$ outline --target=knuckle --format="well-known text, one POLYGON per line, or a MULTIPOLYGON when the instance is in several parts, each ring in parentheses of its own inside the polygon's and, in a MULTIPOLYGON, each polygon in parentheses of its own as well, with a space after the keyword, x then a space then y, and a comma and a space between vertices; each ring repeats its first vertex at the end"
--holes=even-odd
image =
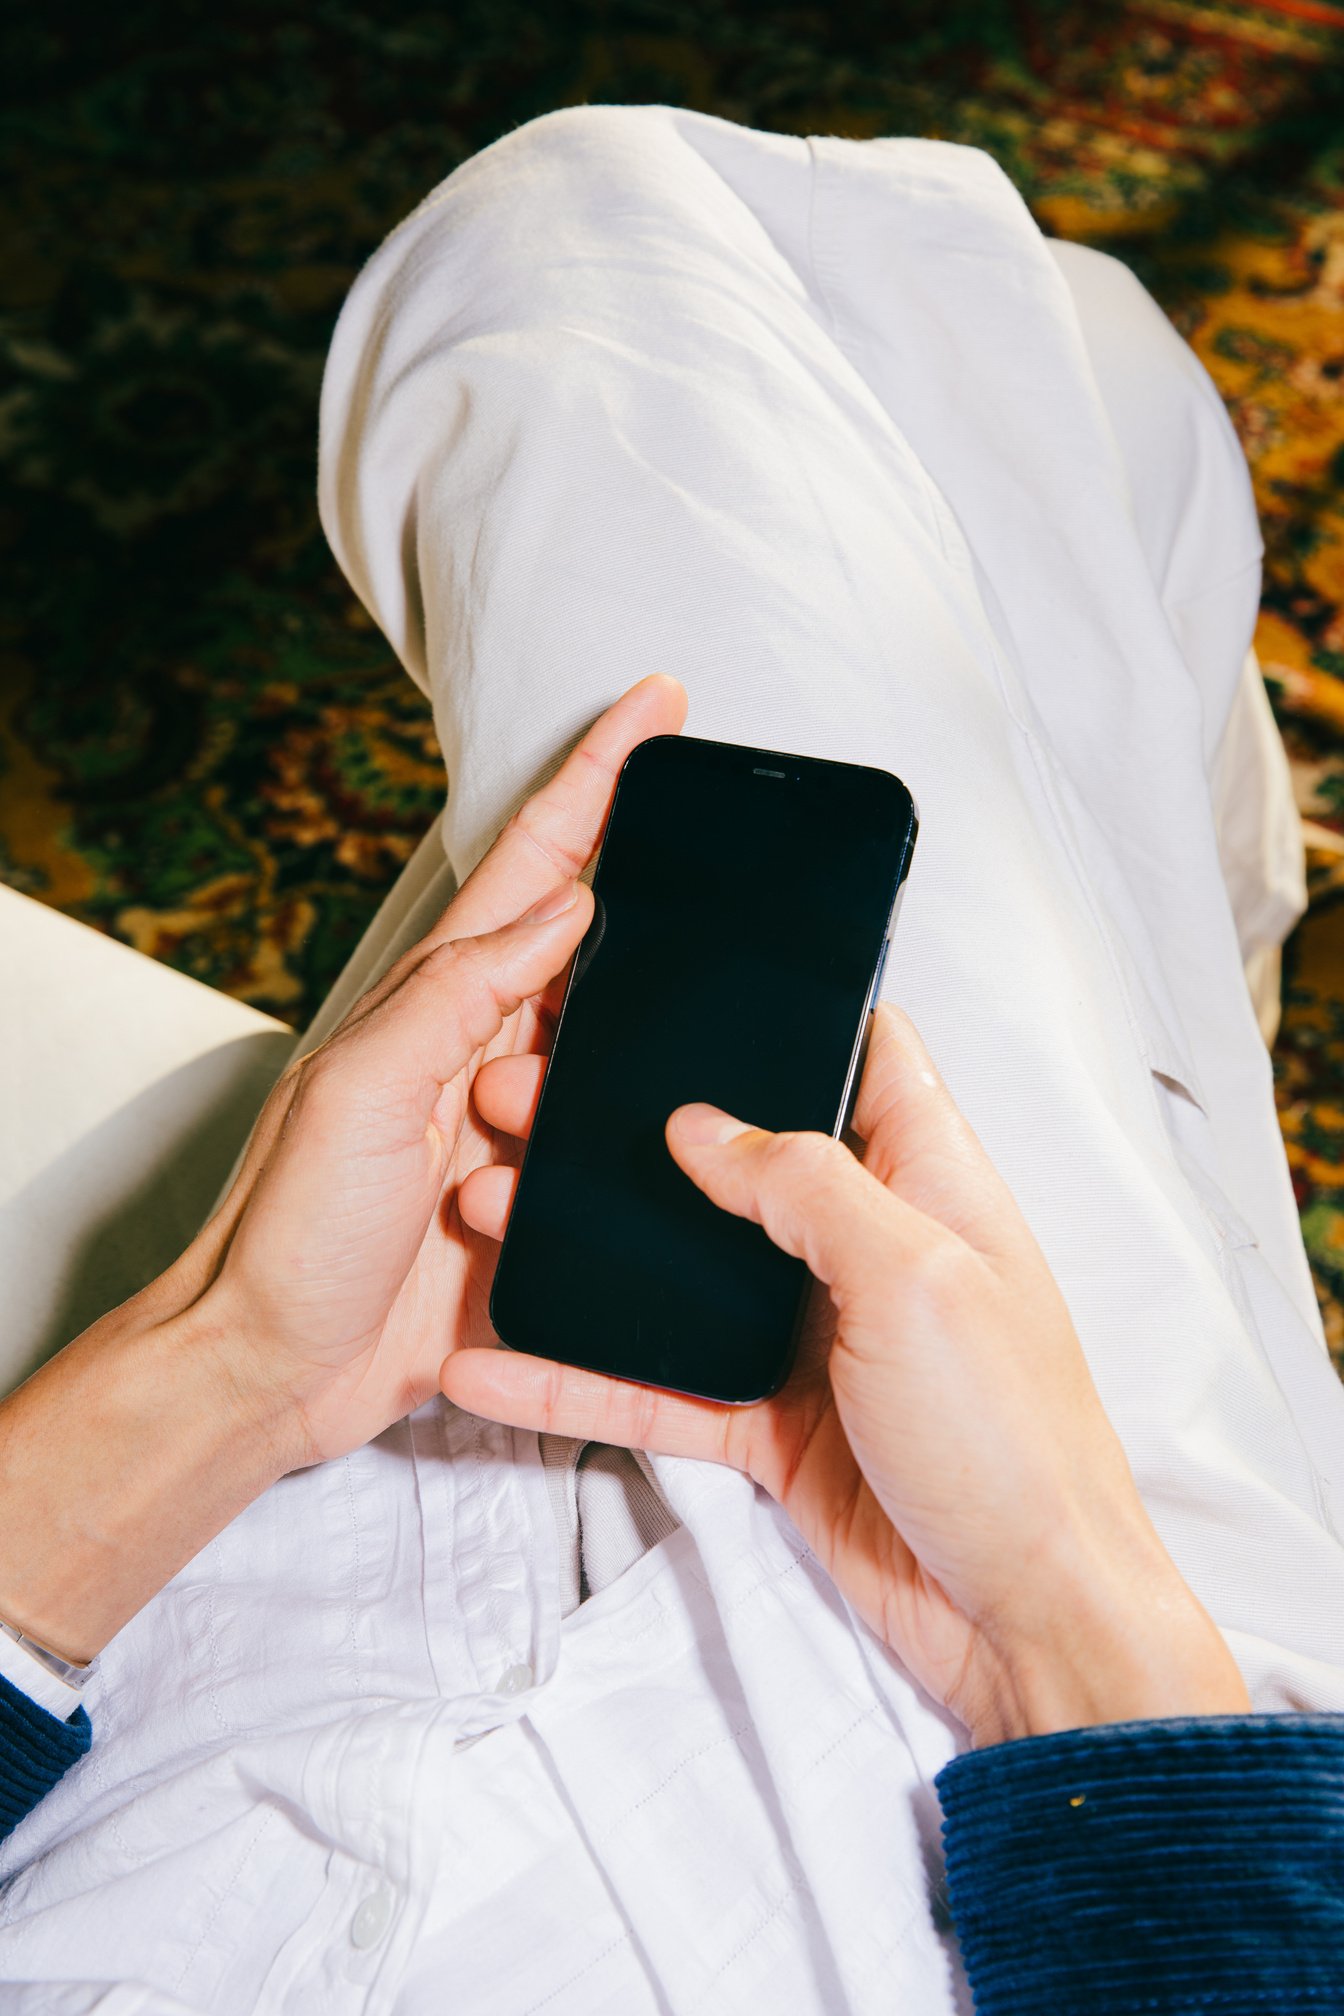
POLYGON ((454 939, 440 941, 431 946, 421 959, 418 970, 425 979, 437 983, 449 981, 454 975, 460 975, 469 958, 463 948, 463 941, 454 939))
POLYGON ((659 1396, 652 1387, 640 1386, 634 1389, 630 1431, 633 1439, 630 1446, 641 1449, 647 1448, 653 1440, 659 1405, 659 1396))
POLYGON ((548 1363, 542 1374, 537 1399, 543 1432, 554 1432, 561 1418, 565 1391, 563 1369, 558 1363, 548 1363))
POLYGON ((427 936, 410 947, 388 966, 386 970, 351 1012, 351 1018, 380 1005, 403 985, 440 941, 437 936, 427 936))
POLYGON ((553 872, 572 877, 581 871, 586 861, 586 852, 575 845, 563 829, 563 820, 558 817, 553 793, 548 797, 544 791, 527 800, 511 818, 506 829, 520 837, 546 862, 553 872))
POLYGON ((927 1307, 946 1311, 953 1308, 964 1299, 968 1284, 968 1252, 963 1242, 947 1233, 927 1239, 912 1257, 906 1269, 907 1288, 918 1294, 927 1307))
POLYGON ((493 995, 489 990, 483 964, 474 940, 452 940, 439 943, 427 953, 418 970, 419 983, 442 993, 445 1012, 466 1036, 481 1021, 486 995, 493 1008, 493 995))
POLYGON ((536 1395, 540 1420, 537 1425, 547 1435, 561 1435, 572 1432, 572 1368, 547 1362, 536 1395))
POLYGON ((833 1179, 839 1169, 835 1152, 845 1153, 837 1142, 819 1133, 800 1131, 787 1131, 772 1136, 765 1152, 766 1168, 774 1168, 792 1184, 813 1188, 833 1179))
POLYGON ((433 989, 442 999, 435 1011, 441 1030, 461 1048, 473 1050, 488 1042, 499 1026, 500 1016, 493 989, 473 940, 446 942, 435 947, 423 961, 417 975, 420 985, 433 989))

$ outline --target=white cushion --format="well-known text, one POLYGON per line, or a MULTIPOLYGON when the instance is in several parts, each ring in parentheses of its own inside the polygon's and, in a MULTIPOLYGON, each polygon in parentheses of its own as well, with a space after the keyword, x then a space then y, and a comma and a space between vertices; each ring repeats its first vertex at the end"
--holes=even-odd
POLYGON ((7 1390, 100 1314, 140 1288, 175 1257, 203 1223, 268 1091, 292 1052, 295 1036, 286 1026, 0 885, 0 1280, 4 1285, 0 1337, 0 1391, 7 1390))

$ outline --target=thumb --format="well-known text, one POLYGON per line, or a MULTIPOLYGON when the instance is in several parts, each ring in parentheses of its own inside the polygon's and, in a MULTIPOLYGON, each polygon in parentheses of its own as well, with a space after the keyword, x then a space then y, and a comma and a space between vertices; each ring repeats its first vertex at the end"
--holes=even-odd
POLYGON ((889 1282, 947 1234, 880 1183, 838 1140, 813 1132, 773 1134, 753 1128, 712 1106, 694 1104, 677 1108, 667 1123, 666 1144, 680 1167, 714 1204, 760 1225, 776 1246, 805 1261, 814 1277, 843 1296, 878 1279, 889 1282))
POLYGON ((357 1072, 362 1102, 390 1099, 401 1112, 411 1107, 422 1117, 429 1115, 442 1088, 466 1068, 474 1054, 490 1042, 522 1001, 540 992, 566 965, 591 921, 594 901, 586 885, 570 881, 553 890, 520 918, 489 933, 434 943, 391 990, 366 1006, 361 1003, 308 1062, 313 1067, 349 1066, 351 1083, 357 1072))

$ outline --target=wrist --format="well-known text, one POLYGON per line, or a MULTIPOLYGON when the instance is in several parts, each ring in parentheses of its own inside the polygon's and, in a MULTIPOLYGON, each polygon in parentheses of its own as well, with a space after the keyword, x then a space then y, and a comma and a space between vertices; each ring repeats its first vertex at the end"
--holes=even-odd
POLYGON ((291 1466, 290 1438, 276 1402, 234 1375, 230 1351, 201 1303, 165 1312, 161 1298, 147 1292, 92 1326, 0 1406, 0 1616, 71 1663, 84 1664, 224 1526, 291 1466))
POLYGON ((202 1404, 214 1406, 223 1440, 269 1483, 318 1459, 308 1432, 304 1405, 269 1363, 245 1311, 234 1306, 218 1282, 171 1319, 171 1334, 163 1340, 168 1352, 190 1351, 195 1365, 194 1382, 202 1404))
POLYGON ((977 1749, 1005 1741, 1104 1724, 1176 1717, 1250 1714, 1252 1706, 1245 1682, 1216 1626, 1165 1555, 1143 1587, 1093 1585, 1083 1597, 1061 1594, 1048 1632, 1006 1637, 982 1657, 962 1712, 977 1749))

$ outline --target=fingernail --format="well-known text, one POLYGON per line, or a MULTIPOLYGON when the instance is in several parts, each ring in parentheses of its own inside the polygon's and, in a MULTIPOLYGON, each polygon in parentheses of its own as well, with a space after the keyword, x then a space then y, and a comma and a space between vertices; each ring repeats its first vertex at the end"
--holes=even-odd
POLYGON ((569 881, 550 891, 525 913, 520 921, 534 923, 552 920, 574 906, 577 899, 577 882, 569 881))
POLYGON ((693 1103, 677 1108, 672 1117, 673 1128, 682 1139, 695 1144, 721 1144, 738 1135, 749 1130, 748 1124, 736 1119, 714 1106, 703 1103, 693 1103))

